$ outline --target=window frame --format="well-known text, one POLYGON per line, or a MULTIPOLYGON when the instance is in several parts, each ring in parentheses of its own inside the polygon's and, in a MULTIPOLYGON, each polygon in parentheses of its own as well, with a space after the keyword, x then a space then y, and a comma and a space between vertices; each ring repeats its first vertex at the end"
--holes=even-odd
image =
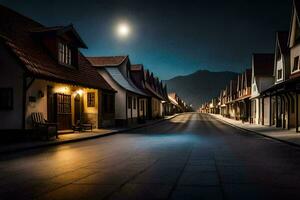
POLYGON ((297 57, 294 57, 294 62, 292 67, 292 71, 291 69, 292 73, 295 73, 299 71, 299 56, 295 56, 297 57), (297 68, 296 66, 297 63, 297 68))
POLYGON ((96 96, 95 92, 87 92, 87 107, 91 107, 89 108, 93 107, 96 107, 96 96))
POLYGON ((277 69, 277 80, 279 81, 283 80, 283 69, 281 68, 282 69, 277 69), (279 77, 279 75, 280 75, 280 76, 279 77))
POLYGON ((58 41, 58 60, 59 64, 65 65, 68 66, 72 66, 72 49, 69 45, 65 43, 60 41, 59 43, 58 41))

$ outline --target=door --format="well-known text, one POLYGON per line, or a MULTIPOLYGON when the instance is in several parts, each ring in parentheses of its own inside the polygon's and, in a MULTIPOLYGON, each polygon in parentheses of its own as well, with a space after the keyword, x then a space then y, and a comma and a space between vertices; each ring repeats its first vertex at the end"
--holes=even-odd
POLYGON ((55 109, 56 113, 55 118, 56 116, 56 121, 58 124, 58 129, 61 130, 68 130, 72 128, 72 118, 71 99, 71 95, 61 94, 57 93, 53 96, 55 96, 55 109))

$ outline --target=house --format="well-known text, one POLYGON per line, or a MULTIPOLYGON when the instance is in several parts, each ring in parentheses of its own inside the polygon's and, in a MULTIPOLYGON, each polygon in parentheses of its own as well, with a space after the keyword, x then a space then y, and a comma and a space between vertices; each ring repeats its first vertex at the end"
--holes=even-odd
POLYGON ((92 123, 95 128, 101 127, 114 120, 114 110, 104 110, 108 106, 103 100, 106 95, 114 96, 115 92, 111 86, 101 77, 82 54, 79 49, 87 47, 78 33, 72 25, 65 26, 47 27, 4 6, 0 6, 0 84, 0 130, 19 130, 32 128, 31 114, 35 112, 39 112, 43 114, 44 118, 52 122, 58 122, 58 130, 69 130, 78 120, 92 123))
POLYGON ((231 80, 229 86, 229 97, 227 102, 228 108, 228 117, 234 119, 235 119, 237 115, 236 112, 237 108, 236 107, 235 101, 237 98, 237 80, 235 79, 233 80, 231 80))
POLYGON ((296 132, 299 132, 299 96, 300 82, 299 84, 300 76, 300 60, 299 62, 300 54, 300 42, 299 44, 300 38, 299 32, 300 30, 300 24, 299 20, 300 14, 300 1, 298 0, 294 0, 292 15, 291 27, 289 32, 289 36, 288 45, 290 52, 290 76, 288 81, 286 81, 285 88, 289 93, 290 99, 289 103, 290 109, 290 113, 288 117, 289 119, 289 127, 292 128, 296 128, 296 132))
POLYGON ((167 94, 167 86, 162 83, 158 78, 154 78, 152 73, 149 72, 149 70, 145 70, 143 65, 141 64, 133 64, 135 65, 131 65, 130 75, 132 80, 136 87, 137 87, 142 91, 148 95, 147 104, 147 114, 146 118, 148 119, 152 119, 159 118, 166 115, 169 115, 170 105, 170 103, 167 94))
POLYGON ((261 96, 261 93, 272 86, 274 82, 273 72, 274 62, 274 54, 254 54, 252 58, 252 76, 251 83, 252 81, 251 88, 251 122, 255 124, 270 125, 274 122, 270 119, 271 113, 270 104, 271 106, 271 96, 261 96))
POLYGON ((166 101, 165 97, 163 96, 161 92, 159 83, 158 78, 155 78, 153 74, 149 70, 145 70, 144 73, 145 83, 145 87, 149 94, 150 92, 151 96, 151 102, 149 102, 151 105, 149 111, 149 115, 150 119, 161 118, 163 115, 163 105, 164 101, 166 101))
MULTIPOLYGON (((131 68, 131 64, 128 56, 109 56, 105 57, 88 57, 88 59, 102 77, 110 84, 113 89, 117 91, 115 95, 115 103, 114 108, 116 112, 115 117, 117 127, 118 126, 125 126, 135 124, 138 122, 142 122, 146 117, 148 112, 145 108, 147 107, 149 95, 137 87, 136 87, 131 78, 130 74, 131 68)), ((107 101, 111 101, 109 98, 107 101)))
POLYGON ((211 102, 209 104, 209 113, 216 114, 220 114, 220 107, 219 107, 220 105, 219 98, 215 97, 217 98, 212 98, 211 102))
POLYGON ((235 101, 237 107, 236 118, 237 120, 250 121, 251 105, 250 99, 251 95, 251 80, 252 74, 251 69, 247 69, 246 71, 239 75, 238 79, 237 88, 237 98, 235 101))
POLYGON ((178 95, 175 93, 170 93, 169 92, 168 97, 171 104, 169 113, 170 112, 172 114, 179 113, 183 112, 182 107, 180 107, 179 102, 180 100, 178 99, 180 99, 178 95))
POLYGON ((288 33, 282 32, 277 33, 276 42, 276 47, 275 52, 276 56, 274 69, 274 73, 275 83, 272 87, 265 91, 264 90, 264 95, 268 95, 273 97, 273 105, 271 109, 272 115, 272 119, 275 125, 282 128, 287 129, 295 128, 297 133, 299 130, 299 103, 300 73, 300 65, 299 61, 300 51, 300 38, 299 34, 300 28, 299 20, 300 14, 300 3, 298 0, 294 0, 293 5, 292 16, 290 29, 288 33))
POLYGON ((288 47, 288 43, 289 33, 287 32, 277 32, 276 35, 275 52, 275 56, 273 76, 275 81, 272 87, 262 92, 262 95, 267 96, 272 96, 272 104, 270 108, 271 110, 271 120, 276 127, 282 127, 283 129, 290 128, 291 119, 295 118, 294 112, 291 108, 291 103, 292 95, 287 91, 285 87, 286 81, 288 81, 290 77, 291 72, 290 61, 290 51, 288 47))

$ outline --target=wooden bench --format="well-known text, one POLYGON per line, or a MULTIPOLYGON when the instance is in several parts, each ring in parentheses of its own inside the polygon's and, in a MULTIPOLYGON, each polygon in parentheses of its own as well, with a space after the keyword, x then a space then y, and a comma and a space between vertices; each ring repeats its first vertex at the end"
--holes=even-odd
POLYGON ((53 136, 57 136, 55 137, 58 138, 58 130, 57 123, 51 123, 44 119, 43 113, 37 112, 31 114, 32 124, 33 122, 33 128, 37 130, 40 136, 42 136, 45 134, 47 139, 48 139, 53 136))
POLYGON ((92 131, 92 123, 83 123, 79 120, 78 120, 75 125, 72 126, 74 131, 83 131, 88 130, 92 131))

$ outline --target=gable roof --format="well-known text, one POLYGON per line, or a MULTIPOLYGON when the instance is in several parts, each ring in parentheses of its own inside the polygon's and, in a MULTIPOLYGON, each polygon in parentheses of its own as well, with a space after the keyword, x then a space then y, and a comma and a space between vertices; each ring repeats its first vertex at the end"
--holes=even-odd
POLYGON ((55 81, 94 88, 99 88, 114 91, 109 85, 97 72, 80 52, 78 54, 78 67, 67 67, 59 65, 57 61, 51 56, 46 48, 32 36, 32 30, 46 28, 43 25, 10 9, 0 5, 0 37, 2 42, 6 45, 8 49, 12 51, 18 60, 20 61, 28 75, 52 81, 55 81))
POLYGON ((254 76, 273 76, 274 62, 274 54, 253 54, 252 62, 253 68, 253 70, 254 76))
POLYGON ((100 57, 87 57, 87 58, 94 67, 103 67, 114 66, 118 66, 122 64, 127 58, 128 60, 128 56, 102 56, 100 57))
POLYGON ((144 96, 148 96, 145 93, 140 90, 135 86, 134 85, 128 78, 124 77, 124 75, 120 72, 119 68, 115 67, 107 67, 105 69, 109 75, 110 75, 113 80, 123 88, 128 91, 144 96))
POLYGON ((291 47, 292 37, 291 39, 292 35, 294 22, 294 19, 296 19, 296 23, 298 26, 299 27, 300 23, 299 25, 300 13, 300 0, 293 0, 293 5, 291 18, 290 25, 289 35, 288 39, 288 43, 289 47, 291 47))
POLYGON ((288 44, 289 32, 287 31, 279 31, 281 32, 277 32, 276 37, 277 37, 278 45, 279 48, 282 54, 285 54, 289 52, 288 44))
POLYGON ((71 24, 67 26, 62 26, 46 27, 42 27, 36 28, 30 31, 33 33, 37 34, 54 33, 61 36, 62 35, 68 32, 71 32, 76 41, 77 46, 83 48, 87 48, 87 46, 82 39, 78 33, 75 29, 73 25, 74 24, 71 24))

